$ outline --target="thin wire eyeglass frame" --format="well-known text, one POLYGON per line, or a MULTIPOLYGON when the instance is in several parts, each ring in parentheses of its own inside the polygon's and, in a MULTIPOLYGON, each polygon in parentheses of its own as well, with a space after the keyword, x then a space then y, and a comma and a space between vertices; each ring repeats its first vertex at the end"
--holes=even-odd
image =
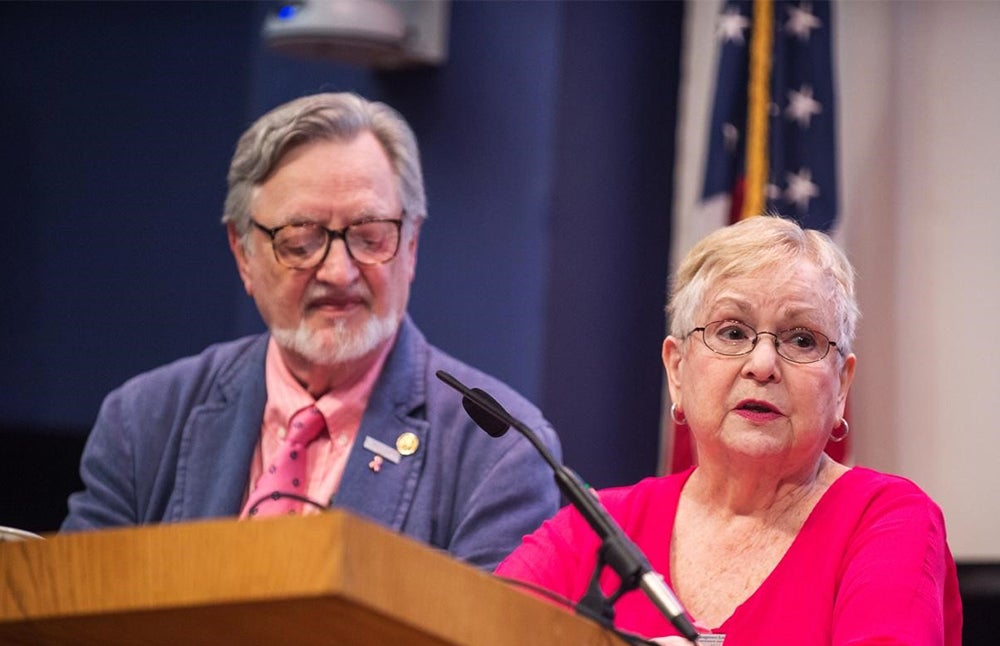
POLYGON ((732 357, 749 355, 755 349, 762 335, 769 335, 774 338, 775 350, 780 357, 794 364, 803 365, 819 362, 826 358, 831 347, 836 349, 839 355, 843 356, 843 350, 839 347, 837 342, 831 340, 823 333, 803 327, 792 328, 776 332, 764 331, 757 331, 749 325, 740 321, 728 320, 723 320, 712 322, 695 328, 686 336, 691 336, 697 332, 701 332, 700 338, 705 346, 711 351, 722 356, 732 357), (752 337, 746 337, 751 342, 748 349, 737 352, 727 352, 715 348, 708 342, 706 330, 715 326, 720 326, 727 323, 739 326, 753 333, 752 337), (816 358, 802 361, 786 355, 782 348, 784 344, 779 335, 795 331, 802 331, 810 334, 817 339, 819 346, 824 347, 822 355, 816 358), (827 345, 822 346, 822 339, 827 341, 827 345))

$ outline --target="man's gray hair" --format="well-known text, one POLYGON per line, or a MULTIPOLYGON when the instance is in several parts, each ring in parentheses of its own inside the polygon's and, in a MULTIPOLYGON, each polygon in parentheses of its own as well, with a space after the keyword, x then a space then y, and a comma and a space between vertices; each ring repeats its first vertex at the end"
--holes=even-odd
POLYGON ((261 117, 239 138, 228 174, 228 188, 222 223, 232 223, 240 236, 246 236, 250 227, 251 205, 256 187, 266 181, 284 156, 294 148, 318 141, 348 141, 365 131, 372 132, 384 149, 394 170, 405 219, 418 226, 426 217, 426 199, 417 141, 411 128, 399 113, 384 103, 369 101, 353 93, 323 93, 300 98, 279 106, 261 117))

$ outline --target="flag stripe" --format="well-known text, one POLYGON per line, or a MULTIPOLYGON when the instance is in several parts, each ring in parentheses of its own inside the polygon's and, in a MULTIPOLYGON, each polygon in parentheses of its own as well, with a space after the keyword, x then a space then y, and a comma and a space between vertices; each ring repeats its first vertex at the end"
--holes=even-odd
POLYGON ((756 0, 753 9, 752 31, 750 55, 750 75, 748 91, 748 113, 746 129, 746 175, 744 201, 739 212, 740 219, 762 214, 765 209, 765 188, 768 178, 768 114, 771 103, 770 81, 771 77, 773 38, 773 3, 769 0, 756 0))

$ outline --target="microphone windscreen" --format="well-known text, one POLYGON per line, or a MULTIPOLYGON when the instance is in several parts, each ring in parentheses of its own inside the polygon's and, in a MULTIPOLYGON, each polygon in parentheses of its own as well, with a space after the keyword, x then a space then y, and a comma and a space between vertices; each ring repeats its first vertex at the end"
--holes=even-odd
MULTIPOLYGON (((510 426, 486 409, 472 398, 465 396, 462 401, 464 408, 472 420, 489 435, 493 437, 499 437, 505 434, 509 430, 510 426)), ((498 409, 502 410, 502 408, 490 395, 475 387, 472 391, 489 403, 495 405, 498 409)))

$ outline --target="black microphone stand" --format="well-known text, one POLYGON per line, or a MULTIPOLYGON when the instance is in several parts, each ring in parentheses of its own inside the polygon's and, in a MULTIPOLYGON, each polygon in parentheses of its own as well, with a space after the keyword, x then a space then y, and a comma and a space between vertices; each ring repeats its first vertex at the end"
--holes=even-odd
POLYGON ((469 389, 445 371, 437 371, 436 376, 463 395, 463 406, 473 420, 492 436, 499 437, 510 427, 515 428, 532 443, 552 469, 558 486, 565 497, 580 513, 601 539, 596 570, 592 577, 588 591, 580 603, 583 613, 605 625, 611 626, 614 618, 614 603, 626 592, 640 588, 682 635, 692 642, 697 642, 698 634, 683 607, 658 573, 654 571, 643 554, 608 513, 594 493, 590 492, 573 471, 558 462, 528 426, 512 416, 490 395, 478 388, 469 389), (601 572, 605 566, 611 567, 621 582, 619 589, 609 598, 603 594, 598 583, 601 572))

